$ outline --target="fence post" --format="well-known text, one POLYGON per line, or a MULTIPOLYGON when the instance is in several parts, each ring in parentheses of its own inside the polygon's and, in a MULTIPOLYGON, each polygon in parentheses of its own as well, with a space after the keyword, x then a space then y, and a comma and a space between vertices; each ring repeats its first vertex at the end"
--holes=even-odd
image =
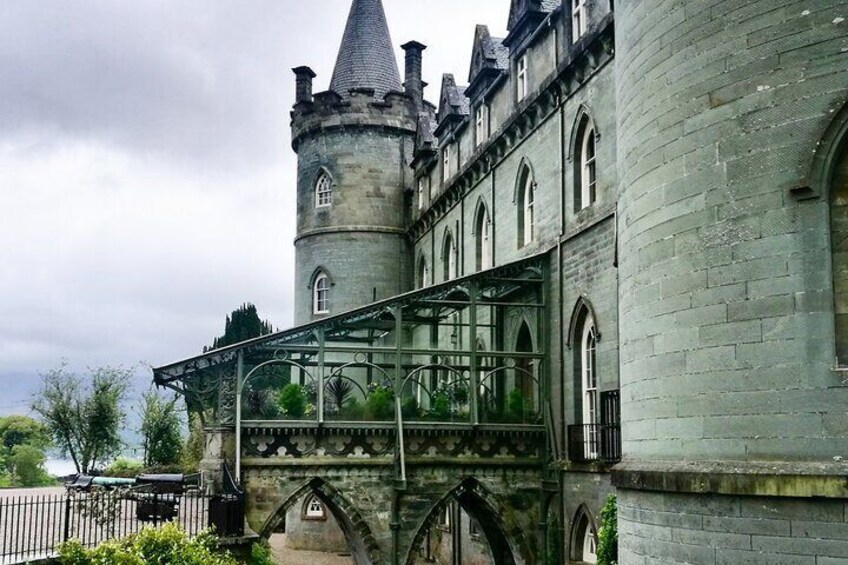
POLYGON ((66 491, 65 497, 64 518, 63 538, 63 542, 67 542, 69 538, 70 530, 71 503, 70 491, 66 491))
POLYGON ((158 527, 158 513, 159 509, 158 498, 158 493, 154 491, 153 494, 153 515, 154 527, 158 527))

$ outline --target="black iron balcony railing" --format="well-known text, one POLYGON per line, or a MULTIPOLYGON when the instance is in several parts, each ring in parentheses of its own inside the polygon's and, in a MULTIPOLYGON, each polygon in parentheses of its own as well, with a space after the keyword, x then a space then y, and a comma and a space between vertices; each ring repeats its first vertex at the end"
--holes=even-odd
POLYGON ((568 448, 569 460, 573 462, 600 462, 613 463, 621 460, 621 437, 619 424, 582 424, 568 426, 568 448))

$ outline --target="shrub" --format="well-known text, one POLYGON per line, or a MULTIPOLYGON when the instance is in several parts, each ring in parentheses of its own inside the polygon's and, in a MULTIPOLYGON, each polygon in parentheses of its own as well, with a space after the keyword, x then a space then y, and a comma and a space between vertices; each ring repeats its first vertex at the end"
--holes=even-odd
POLYGON ((363 419, 364 413, 364 406, 355 399, 352 399, 340 410, 339 415, 340 419, 352 421, 359 421, 363 419))
POLYGON ((45 455, 41 448, 27 444, 22 444, 13 446, 7 465, 11 472, 15 486, 29 487, 46 486, 55 482, 44 469, 45 455))
POLYGON ((391 418, 392 414, 392 406, 394 398, 393 391, 388 387, 376 385, 370 385, 369 392, 366 402, 365 413, 366 418, 376 420, 385 420, 391 418))
POLYGON ((266 541, 252 544, 251 550, 250 565, 276 565, 266 541))
POLYGON ((207 532, 190 538, 178 524, 170 523, 158 528, 145 528, 139 533, 122 539, 105 542, 93 549, 86 549, 77 541, 73 540, 58 546, 59 562, 63 565, 136 565, 159 564, 202 565, 237 565, 236 561, 227 553, 217 552, 217 538, 207 532))
POLYGON ((402 404, 402 414, 403 418, 414 418, 418 417, 419 413, 419 408, 417 400, 414 396, 410 396, 405 399, 402 404))
POLYGON ((616 565, 618 556, 617 510, 617 501, 615 495, 609 494, 606 503, 601 512, 601 524, 598 535, 597 561, 599 565, 616 565))
POLYGON ((448 419, 451 415, 451 410, 450 401, 448 395, 443 392, 438 392, 432 396, 433 404, 431 410, 434 416, 440 419, 448 419))
POLYGON ((104 474, 109 477, 128 478, 134 478, 138 475, 144 472, 144 466, 142 462, 125 458, 119 458, 114 461, 104 470, 104 474))
POLYGON ((524 414, 525 406, 524 396, 521 390, 515 387, 509 394, 507 399, 508 409, 511 416, 515 418, 522 419, 524 414))
POLYGON ((306 396, 303 389, 300 385, 294 383, 290 383, 283 388, 279 394, 278 403, 282 411, 284 416, 294 419, 302 418, 306 411, 306 396))

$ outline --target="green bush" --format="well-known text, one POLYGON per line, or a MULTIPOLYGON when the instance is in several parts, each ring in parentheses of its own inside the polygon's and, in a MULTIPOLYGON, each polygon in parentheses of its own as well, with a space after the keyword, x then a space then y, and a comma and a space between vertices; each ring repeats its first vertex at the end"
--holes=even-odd
POLYGON ((617 501, 615 495, 609 494, 605 505, 601 511, 601 525, 598 534, 597 563, 600 565, 616 565, 618 556, 617 510, 617 501))
POLYGON ((86 549, 75 539, 59 546, 58 551, 60 565, 145 565, 150 564, 211 565, 237 565, 236 561, 227 553, 219 552, 217 548, 217 538, 207 532, 190 538, 178 524, 170 523, 158 528, 145 528, 139 533, 122 539, 105 542, 93 549, 86 549))
POLYGON ((402 404, 402 415, 404 419, 411 418, 415 418, 419 416, 419 408, 417 399, 413 396, 405 398, 402 404))
POLYGON ((126 478, 134 478, 144 472, 144 467, 143 462, 125 458, 118 458, 109 465, 104 471, 104 475, 109 477, 126 478))
POLYGON ((359 421, 363 419, 365 410, 363 405, 355 399, 350 399, 339 412, 339 419, 349 421, 359 421))
POLYGON ((293 419, 299 419, 303 417, 306 411, 306 396, 303 389, 300 385, 294 383, 290 383, 283 388, 279 394, 278 403, 282 411, 284 416, 293 419))
POLYGON ((509 394, 507 399, 508 409, 511 416, 519 419, 523 418, 525 407, 525 400, 522 391, 518 388, 514 388, 509 394))
POLYGON ((51 478, 44 468, 44 464, 46 459, 44 452, 41 448, 27 444, 22 444, 13 446, 11 451, 11 455, 8 459, 7 466, 10 471, 15 486, 26 487, 31 487, 46 486, 55 484, 55 480, 51 478))
POLYGON ((431 411, 434 416, 439 419, 449 419, 451 415, 451 407, 448 395, 442 392, 438 392, 431 397, 433 402, 431 411))
POLYGON ((250 565, 277 565, 272 556, 267 542, 259 542, 252 545, 251 550, 250 565))
POLYGON ((376 386, 372 388, 369 392, 365 407, 365 417, 372 420, 386 420, 391 418, 392 414, 392 407, 394 399, 393 391, 387 387, 376 386))

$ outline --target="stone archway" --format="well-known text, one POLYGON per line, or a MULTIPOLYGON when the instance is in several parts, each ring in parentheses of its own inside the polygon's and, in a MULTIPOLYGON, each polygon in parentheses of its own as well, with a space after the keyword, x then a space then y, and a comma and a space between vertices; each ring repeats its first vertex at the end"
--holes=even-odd
POLYGON ((406 553, 406 558, 403 562, 409 565, 413 565, 416 550, 424 541, 428 532, 435 524, 447 505, 456 500, 464 512, 477 522, 491 552, 495 565, 523 565, 535 562, 528 543, 520 527, 510 518, 511 514, 504 504, 475 479, 471 478, 463 481, 445 494, 431 506, 424 519, 416 529, 406 553))
POLYGON ((321 478, 313 478, 299 487, 283 501, 265 522, 259 533, 262 538, 267 540, 274 531, 284 524, 287 511, 307 495, 313 495, 330 511, 343 533, 352 557, 356 565, 375 565, 383 562, 379 551, 379 547, 369 527, 356 508, 331 485, 321 478))

